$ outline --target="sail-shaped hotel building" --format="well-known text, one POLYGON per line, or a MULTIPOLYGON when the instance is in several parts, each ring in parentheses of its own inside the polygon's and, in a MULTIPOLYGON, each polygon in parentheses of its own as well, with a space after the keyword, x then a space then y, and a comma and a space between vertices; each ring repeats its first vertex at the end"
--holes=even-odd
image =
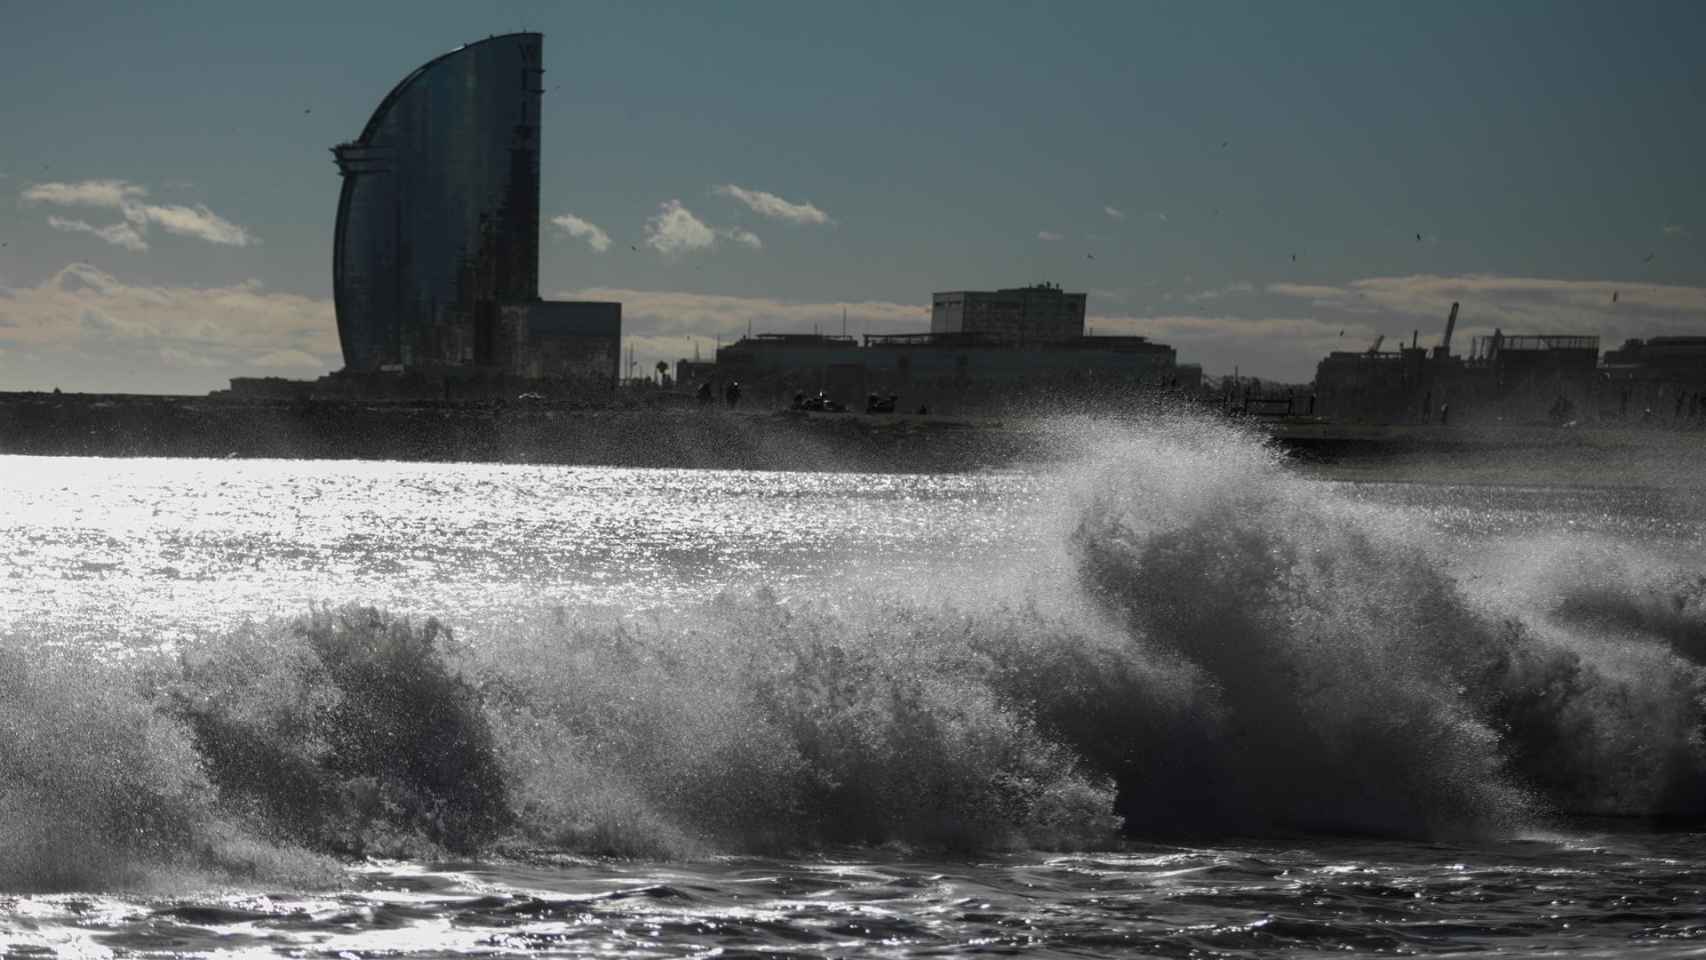
POLYGON ((620 304, 539 300, 539 266, 542 34, 516 32, 469 44, 427 62, 403 78, 381 101, 357 138, 332 149, 343 180, 336 220, 333 279, 336 314, 346 374, 410 372, 448 376, 493 375, 615 385, 620 351, 620 304))

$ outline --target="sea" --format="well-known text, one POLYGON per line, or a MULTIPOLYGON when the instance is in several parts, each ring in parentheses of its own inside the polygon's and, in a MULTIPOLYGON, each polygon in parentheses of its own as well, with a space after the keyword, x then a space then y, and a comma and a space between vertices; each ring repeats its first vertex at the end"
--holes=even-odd
POLYGON ((1505 454, 1508 471, 1460 453, 1454 470, 1428 459, 1303 463, 1238 425, 1184 414, 1051 422, 1059 457, 1010 469, 950 474, 710 471, 497 464, 0 456, 0 957, 285 956, 913 957, 934 956, 1697 955, 1706 941, 1706 508, 1701 437, 1666 437, 1672 470, 1645 470, 1640 457, 1578 457, 1567 445, 1505 454))

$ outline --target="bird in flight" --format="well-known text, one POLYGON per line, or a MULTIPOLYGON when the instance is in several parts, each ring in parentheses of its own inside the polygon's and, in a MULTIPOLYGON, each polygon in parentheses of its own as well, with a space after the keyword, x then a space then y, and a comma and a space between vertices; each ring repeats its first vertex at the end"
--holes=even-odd
POLYGON ((1423 239, 1423 235, 1420 233, 1416 233, 1416 241, 1420 243, 1423 239))
POLYGON ((1087 254, 1087 259, 1091 260, 1095 259, 1093 254, 1087 254))
POLYGON ((1297 254, 1293 253, 1290 258, 1292 262, 1296 262, 1297 258, 1297 254))
POLYGON ((1650 252, 1647 256, 1643 258, 1642 262, 1645 263, 1651 262, 1654 258, 1655 254, 1650 252))
POLYGON ((1611 299, 1613 303, 1618 302, 1619 296, 1619 291, 1614 290, 1613 295, 1611 299))

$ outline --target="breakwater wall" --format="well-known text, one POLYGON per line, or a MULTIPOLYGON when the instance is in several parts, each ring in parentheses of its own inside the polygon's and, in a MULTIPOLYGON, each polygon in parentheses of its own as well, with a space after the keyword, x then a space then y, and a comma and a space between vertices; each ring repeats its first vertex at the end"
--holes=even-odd
POLYGON ((27 394, 0 394, 0 454, 95 456, 150 456, 507 462, 652 467, 927 472, 974 470, 1047 459, 1052 443, 1044 431, 1001 422, 979 422, 923 416, 820 415, 702 408, 590 408, 548 403, 483 404, 259 401, 194 397, 27 394))
MULTIPOLYGON (((255 399, 125 395, 0 393, 0 454, 503 462, 671 468, 903 472, 954 472, 1019 467, 1081 455, 1083 439, 1043 418, 1023 416, 972 418, 906 415, 822 414, 692 407, 594 407, 552 402, 470 403, 255 399)), ((1381 426, 1279 421, 1249 425, 1266 434, 1302 468, 1327 477, 1560 483, 1647 483, 1661 475, 1665 484, 1706 489, 1706 432, 1557 428, 1528 424, 1501 426, 1381 426)), ((1166 413, 1151 411, 1108 411, 1104 417, 1144 420, 1166 413)))

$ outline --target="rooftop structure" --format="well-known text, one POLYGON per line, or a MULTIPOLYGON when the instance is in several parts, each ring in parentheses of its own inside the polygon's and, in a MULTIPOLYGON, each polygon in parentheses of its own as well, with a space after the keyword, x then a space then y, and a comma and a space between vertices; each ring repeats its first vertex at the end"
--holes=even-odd
POLYGON ((1697 378, 1706 379, 1706 336, 1669 336, 1646 339, 1628 339, 1618 350, 1608 350, 1603 357, 1606 368, 1629 368, 1693 373, 1697 378))
POLYGON ((1031 286, 987 291, 959 291, 937 292, 932 297, 931 334, 976 334, 1007 342, 1020 343, 1075 339, 1084 336, 1087 301, 1086 293, 1065 293, 1058 285, 1044 283, 1031 286))
MULTIPOLYGON (((1064 402, 1096 395, 1108 399, 1142 390, 1179 386, 1175 349, 1140 337, 1083 337, 1021 343, 986 333, 867 335, 862 343, 853 337, 810 334, 764 334, 744 338, 717 351, 715 368, 692 370, 700 379, 738 380, 752 402, 781 405, 797 394, 824 393, 851 407, 871 393, 900 396, 909 409, 923 406, 941 412, 990 409, 1020 401, 1064 402)), ((1192 384, 1201 383, 1199 369, 1192 384)))

